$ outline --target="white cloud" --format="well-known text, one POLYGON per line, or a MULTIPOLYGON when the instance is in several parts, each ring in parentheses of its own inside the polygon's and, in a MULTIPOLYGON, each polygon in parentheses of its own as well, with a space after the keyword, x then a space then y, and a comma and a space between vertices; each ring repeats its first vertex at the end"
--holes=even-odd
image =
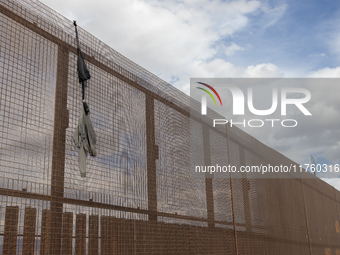
POLYGON ((230 56, 234 54, 237 51, 243 51, 244 49, 245 48, 241 47, 233 42, 232 42, 230 46, 224 48, 224 52, 226 56, 230 56))
POLYGON ((312 78, 340 78, 340 67, 332 68, 327 67, 327 68, 320 69, 316 71, 310 73, 308 76, 312 78))
POLYGON ((238 67, 222 59, 216 59, 216 54, 224 51, 229 56, 244 49, 235 43, 230 43, 230 39, 237 32, 244 28, 249 22, 247 15, 259 11, 261 6, 259 1, 248 1, 240 0, 224 2, 217 0, 209 1, 209 5, 203 0, 161 1, 154 0, 150 1, 135 0, 125 1, 112 1, 108 2, 104 0, 81 2, 77 1, 61 0, 57 2, 50 0, 42 0, 49 6, 65 15, 71 20, 76 19, 78 24, 110 46, 135 62, 188 94, 189 77, 249 77, 253 76, 260 77, 270 77, 283 76, 275 65, 269 63, 246 67, 238 67), (226 46, 220 42, 226 42, 226 46))
POLYGON ((265 77, 281 77, 285 75, 279 70, 279 69, 276 65, 269 63, 262 63, 264 64, 259 64, 255 66, 248 66, 246 69, 246 77, 256 77, 260 78, 265 77))
POLYGON ((189 95, 189 86, 190 78, 197 78, 201 77, 204 78, 224 78, 231 77, 235 78, 258 77, 264 78, 267 77, 279 77, 283 76, 279 69, 276 65, 269 63, 265 63, 254 66, 250 66, 246 68, 238 66, 219 58, 216 58, 211 61, 198 61, 189 65, 187 69, 189 71, 182 75, 181 79, 173 84, 189 95))
POLYGON ((326 57, 328 56, 324 53, 319 53, 321 54, 311 54, 308 56, 315 57, 326 57))
POLYGON ((271 26, 275 25, 283 16, 286 12, 287 9, 287 5, 283 5, 272 8, 271 8, 266 5, 264 5, 261 9, 265 14, 264 23, 265 21, 263 28, 264 29, 271 26))

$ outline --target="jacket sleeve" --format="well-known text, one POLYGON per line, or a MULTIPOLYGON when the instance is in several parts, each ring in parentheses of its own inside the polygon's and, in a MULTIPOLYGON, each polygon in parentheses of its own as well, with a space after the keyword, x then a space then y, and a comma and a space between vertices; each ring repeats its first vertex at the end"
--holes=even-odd
POLYGON ((89 115, 88 115, 84 117, 86 118, 85 119, 87 135, 89 146, 88 150, 91 156, 95 156, 97 155, 95 146, 97 141, 96 135, 91 121, 89 115))

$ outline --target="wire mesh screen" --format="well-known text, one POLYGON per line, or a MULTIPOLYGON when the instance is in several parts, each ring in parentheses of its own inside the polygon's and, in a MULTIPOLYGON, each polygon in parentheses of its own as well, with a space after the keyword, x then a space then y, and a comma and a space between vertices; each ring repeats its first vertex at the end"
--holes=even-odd
POLYGON ((21 0, 0 0, 0 175, 0 254, 222 254, 340 254, 339 223, 340 192, 317 178, 273 179, 256 179, 249 173, 235 179, 232 174, 220 180, 209 174, 202 179, 192 177, 189 170, 191 161, 203 166, 220 162, 237 166, 264 163, 291 164, 290 160, 237 128, 228 128, 223 132, 214 132, 198 119, 190 121, 189 97, 115 51, 81 28, 79 32, 82 50, 92 77, 88 84, 86 100, 89 104, 92 122, 97 135, 97 157, 87 157, 86 177, 81 178, 78 163, 78 149, 71 138, 78 122, 81 105, 81 88, 78 82, 76 66, 77 54, 73 23, 37 1, 21 0), (190 158, 190 146, 195 146, 197 158, 190 158))
POLYGON ((31 193, 50 194, 50 183, 52 155, 54 109, 57 54, 57 46, 4 15, 0 13, 1 33, 0 43, 1 69, 1 81, 0 94, 1 103, 0 128, 1 132, 0 155, 0 163, 2 175, 0 185, 5 188, 28 189, 31 193))
POLYGON ((183 171, 183 169, 188 169, 190 157, 188 153, 189 149, 189 118, 181 114, 160 102, 155 100, 155 142, 158 147, 158 159, 156 163, 157 204, 157 211, 175 214, 205 218, 207 217, 206 206, 205 184, 204 180, 190 178, 190 173, 187 171, 183 171))
POLYGON ((147 209, 146 168, 146 138, 145 115, 145 95, 138 90, 95 66, 89 64, 88 68, 96 74, 88 83, 87 94, 89 95, 87 101, 90 108, 90 114, 92 122, 97 134, 97 157, 87 157, 86 178, 82 178, 79 173, 78 158, 78 148, 74 146, 73 137, 74 128, 78 123, 80 110, 82 106, 80 85, 77 80, 76 65, 77 55, 70 54, 69 68, 68 81, 68 93, 69 127, 66 133, 67 140, 66 145, 65 179, 64 184, 66 197, 104 202, 129 207, 147 209), (105 197, 99 197, 105 193, 105 197))

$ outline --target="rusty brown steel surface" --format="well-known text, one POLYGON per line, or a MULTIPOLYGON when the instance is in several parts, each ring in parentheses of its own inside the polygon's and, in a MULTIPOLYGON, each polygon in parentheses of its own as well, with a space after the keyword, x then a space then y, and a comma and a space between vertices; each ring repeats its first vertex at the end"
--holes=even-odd
MULTIPOLYGON (((205 180, 205 184, 206 198, 207 209, 208 227, 212 228, 216 226, 214 224, 213 222, 215 217, 214 216, 214 206, 213 189, 213 185, 212 176, 208 176, 205 180)), ((203 127, 202 136, 203 134, 203 141, 204 153, 203 151, 204 157, 204 165, 211 165, 211 161, 210 138, 209 129, 205 127, 203 127)))
POLYGON ((304 210, 305 212, 306 224, 308 239, 310 254, 312 255, 312 251, 311 242, 309 229, 308 216, 306 206, 305 197, 303 183, 303 179, 301 179, 301 181, 303 196, 304 210))
POLYGON ((51 182, 51 205, 53 224, 52 230, 53 230, 52 238, 53 242, 53 254, 60 254, 61 240, 61 234, 63 204, 56 200, 59 197, 63 197, 64 189, 65 146, 66 132, 68 125, 69 119, 67 107, 68 74, 68 66, 69 52, 67 48, 61 45, 58 46, 56 81, 55 104, 55 109, 53 145, 52 163, 51 182))
POLYGON ((219 254, 338 254, 340 247, 339 220, 340 192, 319 179, 256 179, 252 174, 245 174, 240 178, 193 178, 189 173, 190 160, 206 165, 222 162, 239 166, 260 163, 291 164, 290 160, 237 128, 228 128, 225 133, 207 126, 201 119, 193 118, 195 142, 203 144, 199 158, 190 159, 190 116, 189 97, 112 49, 80 27, 79 32, 81 47, 92 77, 85 91, 98 141, 97 146, 98 156, 87 158, 87 177, 81 179, 78 166, 78 151, 71 138, 77 124, 81 105, 81 91, 77 78, 76 64, 77 58, 73 23, 37 1, 21 0, 0 0, 0 177, 0 240, 3 254, 219 254))
POLYGON ((109 254, 110 247, 109 236, 109 225, 108 216, 102 216, 101 219, 101 240, 100 238, 101 244, 101 253, 104 255, 109 254))
POLYGON ((17 206, 6 206, 6 211, 4 229, 3 250, 3 254, 6 255, 14 255, 16 254, 17 246, 17 239, 18 223, 18 219, 19 207, 17 206))
MULTIPOLYGON (((154 98, 146 94, 145 100, 146 124, 146 133, 147 147, 146 145, 147 153, 147 181, 148 203, 148 210, 150 211, 149 216, 149 220, 157 221, 157 201, 156 180, 156 163, 155 161, 157 157, 155 157, 156 154, 155 149, 158 149, 155 144, 155 130, 154 126, 155 126, 154 102, 154 98)), ((157 153, 158 156, 158 150, 157 153)))
POLYGON ((34 255, 35 240, 36 220, 36 208, 26 207, 25 210, 24 228, 23 239, 23 254, 26 255, 34 255))
POLYGON ((42 211, 42 215, 41 232, 41 239, 40 250, 41 254, 46 255, 50 255, 51 253, 51 249, 52 235, 51 231, 52 227, 52 213, 50 210, 46 210, 46 209, 42 211))
POLYGON ((77 255, 85 254, 86 252, 86 215, 84 214, 77 214, 76 217, 76 240, 75 251, 77 255))
POLYGON ((73 221, 73 213, 71 212, 64 212, 63 215, 62 235, 62 254, 71 254, 72 252, 72 239, 73 221))
POLYGON ((93 255, 98 254, 99 250, 99 219, 98 215, 90 215, 89 218, 89 229, 88 233, 89 237, 89 255, 93 255))
MULTIPOLYGON (((236 222, 235 210, 234 195, 233 190, 232 173, 230 173, 230 189, 231 197, 232 211, 233 221, 234 233, 235 243, 234 241, 235 249, 235 253, 236 255, 240 254, 238 252, 237 233, 236 222)), ((230 127, 226 126, 227 143, 227 147, 228 163, 231 164, 230 152, 229 139, 229 128, 230 127)))

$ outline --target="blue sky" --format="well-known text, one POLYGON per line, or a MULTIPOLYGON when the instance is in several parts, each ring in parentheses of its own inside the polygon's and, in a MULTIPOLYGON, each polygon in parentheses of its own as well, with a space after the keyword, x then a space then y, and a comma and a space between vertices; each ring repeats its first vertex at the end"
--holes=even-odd
MULTIPOLYGON (((261 18, 250 25, 249 32, 253 30, 259 31, 256 33, 252 33, 248 38, 252 43, 254 52, 248 61, 254 63, 258 59, 262 59, 263 62, 270 62, 275 63, 281 68, 290 72, 294 72, 290 69, 298 69, 301 76, 312 71, 326 67, 335 67, 338 63, 338 57, 332 48, 332 36, 338 27, 339 2, 333 1, 288 1, 279 7, 277 13, 283 16, 279 16, 277 21, 268 27, 263 28, 267 22, 267 18, 261 18)), ((244 44, 247 40, 243 35, 241 40, 244 44)))
MULTIPOLYGON (((209 0, 131 0, 127 1, 109 0, 43 0, 41 1, 70 20, 76 20, 79 25, 114 49, 189 95, 190 77, 340 77, 340 2, 333 0, 280 0, 276 1, 264 0, 237 0, 231 1, 209 0)), ((340 122, 334 119, 340 106, 337 97, 325 95, 324 105, 319 105, 314 110, 324 117, 324 125, 316 125, 313 130, 315 137, 322 137, 325 144, 321 145, 315 138, 315 144, 303 143, 306 139, 303 134, 291 140, 283 135, 268 137, 264 134, 257 135, 260 140, 298 162, 309 161, 309 155, 314 155, 319 163, 333 164, 340 161, 340 122)), ((340 189, 340 181, 331 180, 332 184, 340 189)), ((340 88, 334 88, 333 95, 340 94, 340 88)))
MULTIPOLYGON (((209 69, 213 67, 214 60, 222 60, 222 63, 230 63, 229 69, 225 68, 225 76, 232 72, 232 77, 255 75, 246 68, 263 64, 276 65, 265 75, 270 76, 293 77, 305 77, 321 69, 328 68, 334 69, 339 66, 340 40, 340 2, 333 0, 301 0, 297 1, 287 0, 254 0, 250 1, 240 0, 230 1, 210 0, 147 0, 114 1, 100 0, 95 1, 84 0, 80 6, 78 0, 61 0, 57 2, 52 0, 41 0, 46 4, 68 18, 77 20, 78 24, 116 50, 188 94, 188 78, 198 75, 201 68, 209 69)), ((205 72, 209 77, 221 74, 210 70, 205 72)))
MULTIPOLYGON (((326 67, 333 68, 339 66, 339 54, 334 47, 335 40, 335 36, 339 31, 339 11, 340 3, 337 1, 309 1, 301 0, 297 1, 269 1, 264 4, 263 10, 259 10, 249 15, 249 21, 246 27, 233 36, 231 40, 244 49, 231 56, 224 57, 236 65, 242 66, 255 65, 259 63, 273 63, 283 71, 286 77, 303 77, 309 73, 326 67)), ((222 42, 228 44, 231 39, 227 38, 222 42)))

